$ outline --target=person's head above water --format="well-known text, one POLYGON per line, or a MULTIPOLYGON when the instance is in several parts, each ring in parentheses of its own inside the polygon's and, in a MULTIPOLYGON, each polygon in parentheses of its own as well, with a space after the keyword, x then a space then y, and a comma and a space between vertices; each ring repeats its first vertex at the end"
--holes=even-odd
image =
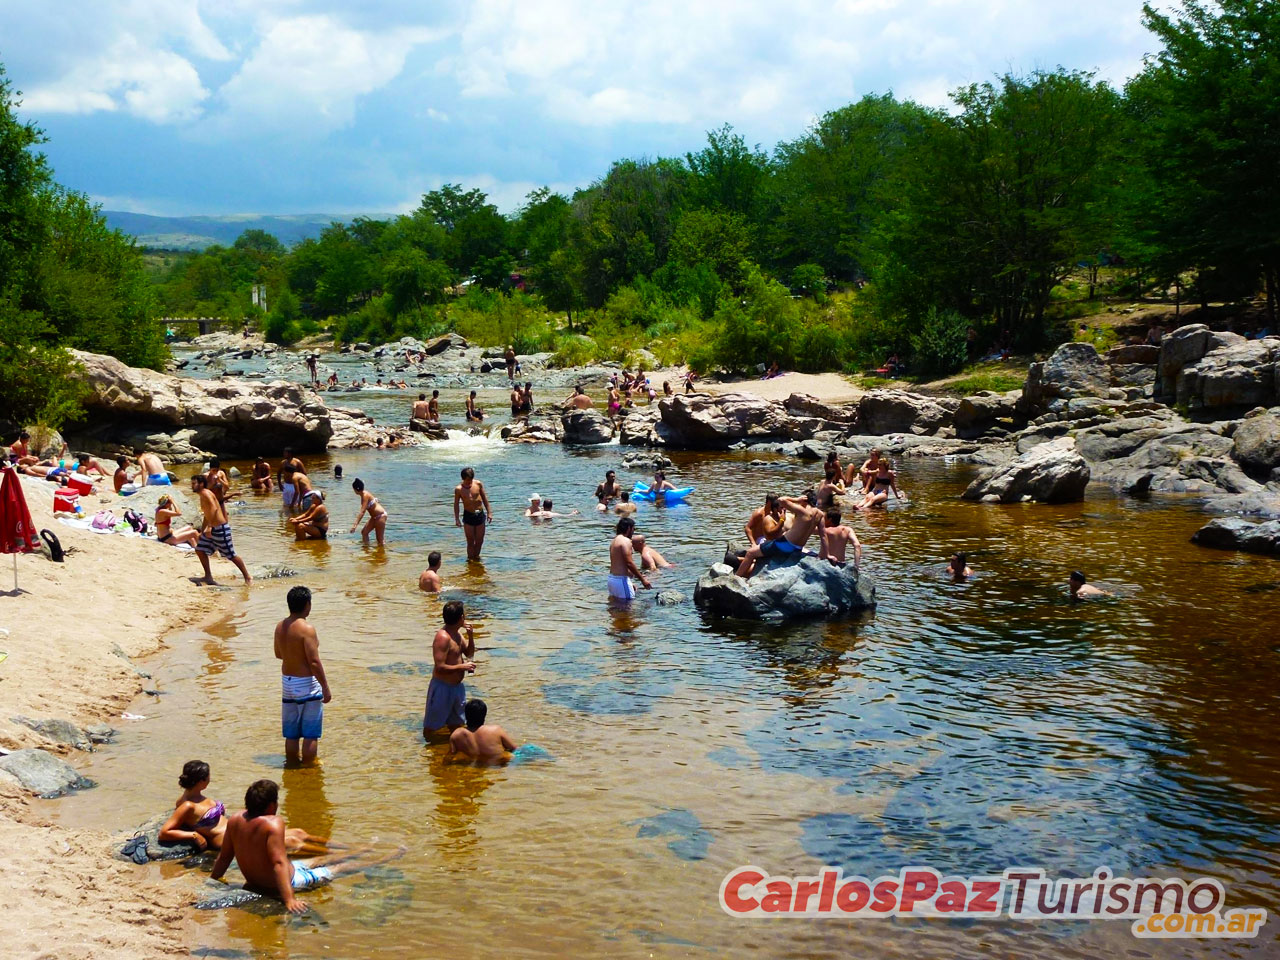
POLYGON ((288 608, 291 615, 304 616, 309 612, 312 598, 311 591, 306 586, 295 586, 288 591, 286 599, 288 608))
POLYGON ((554 502, 550 499, 543 499, 541 502, 541 509, 544 511, 551 511, 554 502))
POLYGON ((184 789, 190 789, 202 783, 206 783, 210 778, 210 766, 204 761, 192 760, 185 763, 178 781, 180 787, 184 789))
POLYGON ((418 399, 420 401, 422 401, 426 399, 426 397, 425 393, 420 393, 418 399))
POLYGON ((477 395, 477 391, 475 390, 471 390, 470 392, 470 396, 473 400, 477 395))
POLYGON ((452 600, 445 604, 442 611, 443 621, 446 626, 455 626, 461 623, 464 618, 464 606, 462 601, 456 600, 452 600))
POLYGON ((949 565, 952 570, 958 572, 963 572, 967 566, 967 552, 957 552, 952 557, 949 565))
POLYGON ((536 493, 532 493, 529 498, 530 506, 539 506, 541 503, 541 499, 540 495, 536 493))
POLYGON ((645 535, 640 533, 636 533, 631 536, 632 543, 635 547, 643 549, 646 541, 645 535))
POLYGON ((825 525, 828 527, 839 527, 842 521, 842 515, 840 510, 834 507, 826 509, 825 516, 825 525))
POLYGON ((635 522, 633 518, 629 517, 623 517, 617 522, 616 531, 618 534, 630 537, 635 529, 635 522))
POLYGON ((211 471, 220 469, 220 458, 216 457, 209 458, 209 468, 211 471))
POLYGON ((365 490, 365 486, 361 478, 355 478, 352 482, 352 488, 356 493, 361 493, 365 490))
POLYGON ((278 785, 273 781, 266 779, 259 779, 251 784, 245 793, 245 811, 247 819, 251 819, 264 815, 271 815, 278 802, 278 785))
POLYGON ((460 472, 460 476, 463 481, 470 481, 474 479, 475 475, 474 469, 470 467, 465 467, 460 472))
POLYGON ((630 498, 631 492, 624 490, 620 492, 620 501, 623 503, 630 503, 630 498))
POLYGON ((441 553, 438 551, 431 551, 428 556, 428 567, 433 570, 438 569, 441 564, 441 553))
POLYGON ((470 698, 464 706, 464 716, 467 729, 474 732, 484 725, 487 715, 487 706, 484 701, 477 698, 470 698))
POLYGON ((334 470, 334 475, 335 479, 342 479, 343 475, 343 467, 340 465, 335 465, 334 470))

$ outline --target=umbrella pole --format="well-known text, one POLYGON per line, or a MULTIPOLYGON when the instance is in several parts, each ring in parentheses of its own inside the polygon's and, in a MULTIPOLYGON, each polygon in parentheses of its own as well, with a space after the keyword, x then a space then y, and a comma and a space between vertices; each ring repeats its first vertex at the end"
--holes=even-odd
POLYGON ((17 574, 16 551, 13 555, 14 590, 16 594, 18 591, 18 578, 17 574))

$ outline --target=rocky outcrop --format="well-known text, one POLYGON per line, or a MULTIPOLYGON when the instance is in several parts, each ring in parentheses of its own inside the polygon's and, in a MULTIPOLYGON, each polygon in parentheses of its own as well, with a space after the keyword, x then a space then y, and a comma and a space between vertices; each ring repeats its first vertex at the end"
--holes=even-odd
POLYGON ((531 416, 526 420, 518 420, 501 427, 500 435, 505 441, 513 443, 529 443, 560 442, 564 436, 564 429, 560 417, 544 416, 531 416))
POLYGON ((594 445, 607 443, 612 440, 614 426, 611 420, 598 410, 591 409, 571 410, 562 416, 563 442, 567 444, 579 444, 594 445))
POLYGON ((1167 335, 1161 343, 1155 395, 1188 410, 1242 410, 1250 407, 1275 405, 1280 399, 1276 367, 1280 359, 1280 339, 1273 337, 1252 341, 1233 333, 1212 331, 1203 324, 1192 324, 1181 327, 1167 335))
POLYGON ((790 435, 790 417, 782 405, 745 394, 727 394, 715 397, 704 394, 665 396, 658 403, 660 419, 655 429, 666 445, 695 449, 722 449, 744 439, 761 440, 772 438, 788 439, 790 435))
POLYGON ((661 413, 656 405, 650 405, 645 407, 628 410, 619 427, 619 443, 625 446, 661 446, 663 441, 656 428, 661 413))
POLYGON ((438 421, 428 420, 420 418, 410 418, 409 428, 412 433, 420 434, 431 440, 439 441, 448 439, 447 429, 438 421))
POLYGON ((859 404, 856 402, 844 404, 833 404, 825 402, 806 394, 792 393, 784 403, 784 407, 795 416, 813 418, 831 423, 852 425, 857 422, 859 414, 859 404))
POLYGON ((1014 503, 1029 501, 1045 503, 1062 503, 1082 500, 1091 473, 1089 465, 1077 450, 1073 439, 1065 437, 1041 444, 1007 463, 988 470, 972 482, 962 495, 964 499, 987 502, 1014 503))
POLYGON ((1280 411, 1273 411, 1247 417, 1238 424, 1232 435, 1232 453, 1236 460, 1245 470, 1268 479, 1272 472, 1280 466, 1280 411))
POLYGON ((723 563, 714 564, 698 581, 694 593, 695 604, 714 615, 748 619, 830 619, 839 618, 877 605, 873 579, 850 564, 838 567, 825 560, 794 554, 786 557, 768 561, 747 580, 737 576, 734 568, 723 563))
POLYGON ((1005 393, 986 392, 962 398, 956 408, 953 421, 957 437, 968 439, 985 435, 999 424, 1008 427, 1014 427, 1022 391, 1016 390, 1005 393))
POLYGON ((1215 519, 1192 535, 1192 542, 1205 547, 1224 550, 1233 550, 1280 557, 1280 519, 1257 523, 1235 517, 1215 519))
POLYGON ((931 435, 952 424, 960 401, 949 397, 933 397, 893 390, 873 390, 862 396, 858 406, 859 416, 858 421, 863 432, 875 435, 906 433, 918 435, 931 435))
POLYGON ((27 748, 0 757, 0 779, 15 783, 26 790, 44 797, 56 797, 72 790, 93 786, 92 782, 83 777, 72 767, 64 761, 41 749, 27 748))
POLYGON ((469 346, 468 341, 459 334, 450 332, 429 341, 421 345, 421 352, 429 356, 437 356, 450 349, 463 350, 469 346))
POLYGON ((1046 361, 1031 364, 1023 391, 1022 406, 1024 410, 1037 411, 1048 407, 1052 401, 1086 396, 1109 397, 1111 388, 1109 369, 1091 343, 1071 342, 1060 345, 1046 361))

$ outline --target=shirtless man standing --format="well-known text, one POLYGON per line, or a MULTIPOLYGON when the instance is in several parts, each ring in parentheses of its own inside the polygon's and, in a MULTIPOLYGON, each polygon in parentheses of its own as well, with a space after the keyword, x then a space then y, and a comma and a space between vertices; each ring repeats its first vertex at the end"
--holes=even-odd
POLYGON ((294 496, 292 509, 304 511, 309 509, 314 498, 313 486, 309 478, 301 468, 295 468, 289 475, 294 489, 294 496))
POLYGON ((197 474, 191 478, 192 490, 199 498, 199 504, 203 517, 200 537, 195 548, 204 572, 204 583, 214 584, 210 566, 210 557, 215 551, 235 564, 242 574, 246 585, 253 581, 243 561, 235 552, 225 509, 212 490, 208 489, 205 475, 197 474))
POLYGON ((292 479, 285 475, 291 471, 305 472, 301 460, 293 456, 291 448, 284 448, 280 467, 277 474, 277 480, 281 488, 283 505, 287 509, 292 509, 295 499, 295 493, 292 479))
POLYGON ((636 594, 630 578, 633 576, 640 581, 645 589, 651 589, 651 583, 636 566, 632 538, 635 528, 635 520, 628 516, 619 520, 616 527, 616 535, 610 544, 610 562, 608 582, 608 593, 611 598, 626 601, 634 599, 636 594))
POLYGON ((212 456, 209 461, 209 468, 206 474, 207 485, 214 493, 224 505, 230 493, 230 480, 226 472, 221 468, 220 459, 212 456))
POLYGON ((270 493, 273 489, 273 482, 270 465, 265 458, 258 456, 252 470, 251 487, 254 491, 270 493))
POLYGON ((511 414, 513 418, 519 417, 523 411, 523 402, 524 396, 521 387, 513 382, 509 399, 511 414))
POLYGON ((826 510, 824 517, 824 526, 820 532, 822 542, 819 558, 829 560, 833 565, 842 566, 846 563, 846 548, 852 543, 854 554, 854 568, 860 567, 861 545, 854 530, 850 527, 842 524, 842 515, 838 508, 832 507, 826 510))
POLYGON ((640 569, 647 570, 669 569, 675 566, 667 561, 660 552, 647 544, 645 535, 636 533, 631 537, 634 548, 640 553, 641 560, 640 569))
POLYGON ((619 498, 621 491, 616 479, 616 473, 612 470, 608 470, 602 483, 598 485, 594 495, 598 501, 598 510, 606 510, 610 501, 619 498))
POLYGON ((822 522, 823 514, 815 505, 816 497, 811 491, 802 499, 783 497, 778 498, 778 504, 785 510, 795 514, 795 520, 782 537, 752 546, 745 554, 736 573, 743 578, 749 578, 753 571, 756 561, 764 557, 802 552, 809 538, 822 522))
POLYGON ((782 510, 779 504, 779 496, 775 493, 768 493, 764 505, 753 512, 744 528, 750 545, 757 545, 769 540, 773 540, 783 534, 782 510))
POLYGON ((427 415, 426 419, 433 422, 439 422, 439 390, 437 389, 432 391, 432 396, 427 405, 427 415))
POLYGON ((442 609, 444 625, 435 635, 432 648, 434 665, 432 677, 428 689, 423 724, 423 739, 430 739, 430 735, 442 727, 447 727, 451 733, 464 724, 464 707, 466 700, 464 677, 475 670, 474 655, 475 649, 473 629, 465 619, 463 602, 454 600, 446 603, 442 609))
POLYGON ((280 899, 291 914, 305 913, 308 905, 294 896, 295 892, 313 889, 328 883, 340 876, 361 871, 403 855, 404 848, 382 855, 370 855, 368 849, 347 851, 306 860, 289 861, 286 846, 286 823, 278 813, 278 785, 271 780, 261 779, 251 784, 245 795, 245 811, 229 817, 219 853, 210 876, 214 880, 221 879, 234 859, 245 879, 245 887, 280 899))
POLYGON ((455 488, 453 508, 455 517, 455 525, 464 527, 467 546, 467 560, 479 560, 485 536, 485 525, 492 522, 492 511, 482 482, 475 480, 475 471, 468 466, 461 471, 461 483, 455 488))
POLYGON ((411 415, 413 419, 427 420, 431 419, 431 414, 430 403, 427 399, 425 393, 420 393, 417 401, 413 404, 411 415))
POLYGON ((464 710, 465 726, 454 730, 450 737, 450 755, 463 757, 482 763, 502 763, 510 758, 510 754, 517 749, 517 745, 500 725, 486 723, 487 705, 477 697, 466 701, 464 710))
POLYGON ((287 593, 289 616, 276 625, 274 637, 274 654, 281 662, 282 686, 282 727, 287 762, 311 762, 315 760, 323 722, 323 704, 330 702, 332 698, 318 650, 318 638, 315 630, 307 621, 311 608, 311 594, 308 588, 298 585, 287 593))

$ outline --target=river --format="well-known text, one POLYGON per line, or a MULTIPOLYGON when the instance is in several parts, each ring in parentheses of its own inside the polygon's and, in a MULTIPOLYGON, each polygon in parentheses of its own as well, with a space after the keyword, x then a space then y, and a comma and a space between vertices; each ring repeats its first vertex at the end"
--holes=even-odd
MULTIPOLYGON (((629 484, 618 447, 513 446, 457 433, 448 443, 393 451, 350 451, 306 460, 330 498, 332 540, 293 544, 274 497, 248 496, 233 518, 238 547, 251 563, 280 562, 301 572, 296 579, 259 582, 242 602, 231 565, 215 560, 230 612, 211 628, 181 633, 148 665, 162 694, 137 699, 117 741, 82 766, 99 787, 45 807, 64 823, 121 831, 174 804, 181 764, 196 757, 212 764, 211 795, 238 807, 248 782, 267 775, 282 782, 282 811, 292 824, 340 839, 407 845, 404 858, 310 894, 311 914, 292 920, 241 909, 196 912, 195 953, 272 958, 470 956, 851 956, 1253 956, 1275 947, 1269 930, 1257 941, 1135 941, 1124 922, 732 920, 716 904, 721 879, 741 863, 799 877, 829 863, 872 878, 918 863, 952 874, 988 874, 1023 865, 1079 877, 1103 865, 1129 876, 1215 876, 1227 885, 1227 905, 1280 907, 1280 741, 1275 730, 1280 568, 1270 559, 1203 550, 1187 542, 1204 518, 1191 501, 1125 499, 1093 487, 1083 505, 991 507, 958 499, 973 469, 938 461, 903 461, 900 475, 911 503, 853 521, 881 599, 874 616, 832 624, 757 625, 706 620, 691 603, 659 607, 647 593, 627 612, 606 605, 604 579, 612 520, 595 512, 590 493, 610 466, 629 484), (518 741, 539 744, 551 758, 495 770, 447 765, 419 731, 441 601, 460 597, 478 626, 478 668, 469 687, 518 741), (273 625, 286 613, 284 593, 298 582, 314 590, 313 618, 333 691, 316 769, 283 769, 273 625), (481 563, 468 566, 451 511, 452 489, 466 464, 487 484, 495 511, 481 563), (348 480, 360 476, 391 512, 385 550, 346 534, 358 506, 348 480), (1066 573, 1076 567, 1115 592, 1116 599, 1074 606, 1065 600, 1066 573), (443 598, 420 595, 415 582, 430 549, 445 553, 443 598), (520 515, 533 490, 581 516, 534 523, 520 515), (952 550, 968 550, 976 578, 957 585, 940 576, 952 550), (333 464, 341 462, 348 482, 332 482, 333 464)), ((795 490, 812 481, 815 465, 752 454, 675 454, 678 484, 698 487, 685 507, 640 506, 639 527, 677 566, 654 584, 686 593, 769 489, 795 490)), ((402 421, 405 394, 342 400, 402 421)), ((199 871, 171 864, 149 868, 176 882, 200 885, 199 871)), ((450 394, 446 411, 458 427, 461 394, 450 394)))

